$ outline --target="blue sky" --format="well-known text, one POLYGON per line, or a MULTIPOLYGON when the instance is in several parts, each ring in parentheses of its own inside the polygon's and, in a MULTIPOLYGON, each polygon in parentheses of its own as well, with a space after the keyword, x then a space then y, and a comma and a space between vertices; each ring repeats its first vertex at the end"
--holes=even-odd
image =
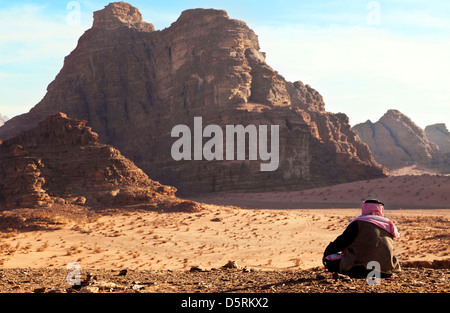
MULTIPOLYGON (((140 10, 145 21, 155 24, 156 29, 163 29, 175 21, 183 10, 194 8, 208 8, 225 9, 230 17, 245 21, 259 36, 261 50, 267 53, 267 63, 290 81, 300 80, 318 90, 324 97, 327 111, 347 113, 352 125, 369 120, 376 121, 389 109, 397 109, 407 115, 422 128, 432 123, 446 123, 450 129, 450 1, 417 1, 413 0, 379 1, 302 1, 296 0, 258 1, 254 0, 202 1, 157 1, 131 0, 127 1, 140 10)), ((26 112, 42 99, 45 94, 47 85, 53 80, 62 66, 64 58, 75 48, 78 39, 92 24, 92 12, 104 8, 110 1, 85 0, 73 1, 0 1, 0 114, 10 117, 26 112)))

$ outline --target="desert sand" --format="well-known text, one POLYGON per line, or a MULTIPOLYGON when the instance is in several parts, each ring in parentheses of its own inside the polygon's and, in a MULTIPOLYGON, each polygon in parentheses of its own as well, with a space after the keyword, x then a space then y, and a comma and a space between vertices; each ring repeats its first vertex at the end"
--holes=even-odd
POLYGON ((134 268, 183 270, 195 265, 206 267, 219 267, 231 260, 236 260, 240 265, 261 269, 302 268, 320 265, 322 250, 343 228, 356 210, 325 211, 287 210, 250 210, 210 205, 200 213, 180 213, 128 212, 102 216, 93 222, 78 222, 65 224, 60 229, 49 231, 34 231, 9 234, 2 239, 2 245, 9 248, 9 252, 3 255, 3 268, 40 267, 65 267, 70 262, 75 261, 88 268, 134 268))
MULTIPOLYGON (((55 230, 42 230, 4 233, 1 241, 2 253, 0 257, 3 268, 66 268, 67 264, 76 261, 84 268, 139 269, 158 270, 162 269, 185 270, 197 265, 207 268, 218 268, 232 259, 242 266, 265 270, 290 269, 306 269, 321 265, 322 254, 327 244, 341 234, 350 220, 359 214, 359 209, 263 210, 234 208, 209 205, 203 212, 195 213, 118 212, 111 215, 105 215, 92 222, 67 222, 61 225, 55 230)), ((397 225, 402 237, 396 241, 396 254, 401 261, 422 260, 441 260, 447 258, 450 253, 450 248, 448 244, 450 211, 446 210, 387 210, 386 215, 397 225)))
MULTIPOLYGON (((386 203, 385 215, 397 225, 401 237, 395 240, 395 254, 405 267, 431 267, 433 261, 437 261, 444 272, 431 272, 425 276, 420 272, 404 272, 398 281, 393 281, 388 290, 402 290, 401 279, 411 280, 410 274, 422 280, 437 275, 433 280, 441 282, 442 276, 448 275, 450 210, 446 204, 449 195, 450 177, 431 175, 411 175, 338 185, 330 187, 302 191, 243 194, 224 194, 197 199, 208 203, 200 211, 191 213, 182 212, 162 213, 129 207, 103 210, 73 205, 69 207, 55 207, 27 210, 19 209, 1 212, 0 264, 3 277, 12 277, 2 290, 23 290, 23 283, 19 283, 21 276, 25 282, 30 281, 26 273, 34 273, 38 281, 46 275, 56 275, 60 284, 67 273, 67 264, 77 262, 82 270, 95 271, 112 281, 123 268, 142 278, 149 277, 166 281, 170 275, 183 275, 177 286, 158 290, 165 292, 172 290, 193 290, 199 286, 189 286, 189 269, 198 267, 209 270, 219 269, 230 261, 234 261, 242 268, 251 269, 257 278, 259 271, 267 271, 268 275, 282 275, 273 281, 282 285, 285 270, 291 281, 296 274, 309 276, 300 281, 315 283, 311 292, 320 292, 320 287, 330 279, 323 270, 321 261, 324 248, 339 235, 353 218, 360 214, 360 199, 377 197, 386 203), (46 274, 41 271, 53 271, 46 274)), ((213 285, 224 280, 220 273, 205 276, 213 285)), ((431 280, 421 282, 421 289, 413 289, 414 284, 408 283, 411 292, 426 291, 423 286, 434 285, 431 280)), ((303 291, 302 287, 293 287, 292 292, 303 291)), ((444 284, 437 291, 447 290, 448 285, 444 284)), ((32 284, 27 288, 33 291, 37 284, 32 284)), ((345 288, 357 288, 354 282, 345 288)), ((246 278, 237 274, 241 280, 246 278)))
POLYGON ((378 199, 385 203, 385 209, 450 209, 450 175, 436 175, 430 174, 418 175, 410 174, 405 175, 346 183, 327 187, 311 189, 300 191, 256 193, 246 193, 245 195, 237 193, 200 197, 195 200, 208 203, 222 205, 237 205, 241 207, 267 209, 301 209, 324 208, 360 208, 361 202, 367 199, 378 199))

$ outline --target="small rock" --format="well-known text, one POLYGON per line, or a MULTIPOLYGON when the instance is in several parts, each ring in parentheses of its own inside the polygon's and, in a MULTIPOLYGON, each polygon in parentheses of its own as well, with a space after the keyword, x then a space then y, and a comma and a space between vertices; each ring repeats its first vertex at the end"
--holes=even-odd
POLYGON ((322 274, 317 274, 315 278, 317 280, 318 280, 327 279, 325 278, 327 277, 322 274))
POLYGON ((81 196, 76 199, 74 204, 79 205, 84 205, 86 203, 87 199, 85 197, 81 196))
POLYGON ((196 265, 198 266, 193 266, 190 268, 190 272, 208 272, 208 270, 207 270, 200 265, 196 265))
POLYGON ((123 269, 119 272, 118 276, 125 276, 126 275, 128 270, 127 269, 123 269))
POLYGON ((39 287, 41 288, 36 288, 32 291, 35 293, 43 293, 45 292, 47 288, 45 287, 39 287))
POLYGON ((91 273, 87 273, 86 276, 85 282, 96 281, 97 279, 97 277, 91 273))
POLYGON ((333 273, 333 278, 336 280, 340 279, 338 280, 348 281, 352 281, 352 280, 349 276, 339 273, 333 273))
POLYGON ((66 200, 62 198, 58 197, 54 197, 53 200, 54 203, 57 204, 66 204, 66 200))
POLYGON ((100 281, 99 281, 90 286, 95 287, 96 287, 100 289, 100 290, 104 290, 111 291, 115 288, 116 288, 116 284, 112 282, 100 281))
POLYGON ((80 289, 79 293, 97 293, 99 292, 99 288, 94 286, 84 286, 84 287, 80 289))
POLYGON ((137 284, 132 286, 132 290, 137 290, 137 291, 145 289, 145 287, 146 286, 137 284))
POLYGON ((222 268, 233 269, 242 269, 242 267, 238 265, 236 261, 228 261, 228 263, 223 266, 222 267, 222 268))
POLYGON ((47 292, 49 293, 67 293, 67 290, 63 288, 55 288, 57 289, 53 289, 49 291, 47 292))

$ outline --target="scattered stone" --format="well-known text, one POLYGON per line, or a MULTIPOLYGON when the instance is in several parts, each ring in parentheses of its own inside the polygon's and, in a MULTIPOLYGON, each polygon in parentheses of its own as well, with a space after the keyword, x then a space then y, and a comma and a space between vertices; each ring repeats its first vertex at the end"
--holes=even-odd
POLYGON ((242 267, 238 265, 236 261, 231 261, 231 260, 223 266, 222 267, 222 268, 227 269, 237 269, 241 270, 242 268, 242 267))
POLYGON ((67 290, 64 288, 57 288, 53 289, 51 289, 51 290, 47 292, 49 293, 67 293, 67 290))
POLYGON ((248 273, 254 271, 253 269, 246 266, 245 265, 242 269, 242 270, 244 273, 248 273))
POLYGON ((132 286, 132 290, 134 290, 138 291, 142 290, 146 288, 144 285, 142 285, 136 284, 132 286))
POLYGON ((99 292, 99 288, 94 286, 85 286, 80 289, 79 293, 97 293, 99 292))
POLYGON ((33 292, 36 293, 46 293, 44 292, 48 289, 45 287, 41 287, 34 289, 33 292))
POLYGON ((119 272, 118 276, 126 276, 126 275, 128 271, 127 269, 123 269, 119 272))
POLYGON ((85 282, 87 282, 87 283, 93 280, 95 280, 93 281, 97 280, 97 277, 95 276, 91 273, 87 273, 86 276, 85 282))
POLYGON ((91 285, 91 286, 99 288, 101 290, 108 291, 112 291, 118 286, 115 283, 111 282, 102 281, 98 281, 91 285))
POLYGON ((74 204, 79 205, 84 205, 86 202, 87 201, 85 197, 81 196, 77 198, 74 204))
POLYGON ((339 273, 333 273, 333 277, 335 280, 339 280, 350 281, 353 279, 347 275, 346 275, 339 273))
POLYGON ((321 274, 316 274, 315 279, 318 280, 326 279, 327 277, 325 275, 321 274))
POLYGON ((193 266, 190 268, 190 272, 207 272, 209 271, 200 265, 195 265, 197 266, 193 266))
POLYGON ((68 271, 55 269, 29 269, 30 283, 22 284, 20 289, 12 289, 13 286, 18 286, 17 280, 23 277, 23 273, 12 269, 1 269, 2 277, 0 281, 0 293, 15 292, 78 293, 76 292, 91 293, 111 292, 118 293, 127 292, 134 293, 150 291, 160 293, 172 292, 183 293, 190 293, 206 291, 211 292, 229 292, 236 289, 242 292, 269 292, 292 293, 306 292, 311 293, 344 293, 351 292, 364 293, 379 292, 402 293, 450 293, 450 271, 446 269, 427 269, 405 268, 397 276, 382 280, 380 285, 369 285, 365 278, 348 280, 344 276, 334 279, 332 274, 324 270, 302 270, 252 271, 248 273, 241 271, 229 271, 219 270, 200 274, 187 271, 143 271, 137 270, 129 271, 125 277, 117 277, 117 271, 105 270, 91 270, 94 276, 102 277, 101 281, 93 282, 89 285, 69 289, 65 280, 68 271), (46 275, 41 277, 44 270, 46 275))

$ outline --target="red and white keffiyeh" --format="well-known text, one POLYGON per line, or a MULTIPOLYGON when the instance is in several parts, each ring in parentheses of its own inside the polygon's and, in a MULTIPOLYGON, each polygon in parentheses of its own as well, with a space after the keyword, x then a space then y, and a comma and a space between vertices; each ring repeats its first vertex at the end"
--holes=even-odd
POLYGON ((371 223, 387 231, 392 234, 396 239, 400 237, 398 230, 394 224, 388 219, 384 215, 384 206, 379 203, 366 203, 362 202, 362 214, 351 221, 350 223, 356 221, 363 221, 371 223))

